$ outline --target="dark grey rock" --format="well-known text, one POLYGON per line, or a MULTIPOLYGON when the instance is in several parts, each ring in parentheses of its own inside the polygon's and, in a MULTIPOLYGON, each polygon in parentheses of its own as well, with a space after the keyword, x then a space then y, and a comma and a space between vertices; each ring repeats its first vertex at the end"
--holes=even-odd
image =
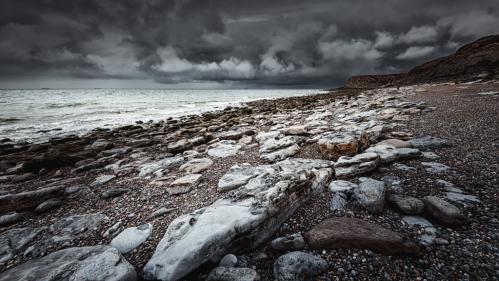
POLYGON ((465 218, 460 210, 455 206, 448 202, 443 199, 433 196, 427 196, 422 199, 425 205, 425 210, 428 215, 433 219, 442 224, 447 225, 460 225, 466 222, 465 218))
POLYGON ((411 146, 415 148, 422 149, 437 148, 448 145, 448 141, 445 139, 438 138, 427 136, 428 137, 416 138, 412 139, 408 141, 411 146))
POLYGON ((258 273, 254 270, 250 268, 245 268, 223 267, 220 266, 213 269, 208 276, 207 281, 256 281, 260 279, 258 273))
POLYGON ((280 237, 275 239, 271 242, 271 246, 273 250, 281 251, 300 250, 304 248, 306 244, 301 234, 298 233, 290 235, 284 237, 280 237))
POLYGON ((415 215, 423 213, 424 209, 424 204, 422 200, 410 196, 406 196, 393 194, 389 196, 389 201, 395 208, 399 210, 403 213, 409 215, 415 215))
POLYGON ((326 261, 320 257, 302 252, 296 251, 283 255, 278 258, 274 264, 273 269, 273 274, 275 279, 279 281, 301 281, 310 279, 326 271, 328 267, 328 265, 326 261))
POLYGON ((219 266, 222 267, 235 267, 238 261, 237 257, 235 255, 231 254, 226 254, 219 262, 219 266))
POLYGON ((120 188, 113 188, 102 192, 101 197, 101 198, 106 199, 114 198, 126 193, 130 191, 128 189, 120 188))
POLYGON ((45 201, 36 207, 34 211, 36 212, 34 213, 42 213, 55 209, 60 208, 63 204, 61 200, 52 198, 45 201))
POLYGON ((354 189, 354 196, 357 203, 371 213, 378 213, 382 212, 384 208, 386 192, 385 182, 363 177, 359 179, 360 183, 358 188, 354 189))

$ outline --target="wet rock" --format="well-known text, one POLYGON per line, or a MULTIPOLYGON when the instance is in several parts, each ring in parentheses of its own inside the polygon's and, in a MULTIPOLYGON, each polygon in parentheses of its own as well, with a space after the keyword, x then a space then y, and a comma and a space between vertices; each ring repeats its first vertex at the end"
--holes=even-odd
POLYGON ((298 153, 300 148, 297 144, 295 144, 288 147, 268 153, 264 154, 261 155, 260 158, 265 161, 269 163, 273 163, 279 161, 281 161, 293 156, 298 153))
POLYGON ((301 234, 297 233, 298 234, 293 234, 282 237, 277 238, 271 241, 271 245, 272 249, 279 251, 281 251, 302 250, 305 246, 306 244, 301 234))
POLYGON ((51 198, 58 198, 64 195, 65 185, 55 185, 53 186, 49 186, 42 188, 36 190, 23 192, 14 194, 6 194, 0 196, 0 214, 5 212, 25 210, 29 209, 33 209, 41 203, 51 198))
POLYGON ((447 166, 443 164, 435 162, 422 162, 420 163, 424 166, 426 171, 433 174, 440 174, 445 173, 450 170, 450 167, 447 166))
POLYGON ((374 153, 362 153, 353 157, 341 156, 335 164, 335 173, 337 178, 348 178, 368 172, 374 170, 379 166, 380 162, 380 158, 378 154, 374 153))
POLYGON ((335 160, 343 156, 353 156, 369 146, 369 141, 368 137, 366 133, 360 134, 360 135, 348 132, 337 132, 323 135, 318 141, 319 149, 322 155, 326 157, 331 160, 335 160))
POLYGON ((448 145, 448 141, 446 139, 442 139, 428 136, 429 137, 418 138, 414 138, 408 141, 411 146, 415 148, 422 149, 428 149, 437 148, 448 145))
POLYGON ((130 191, 128 190, 130 189, 120 188, 110 188, 112 189, 105 190, 105 191, 101 193, 101 198, 106 199, 108 199, 120 196, 130 191))
POLYGON ((16 228, 5 231, 0 234, 0 265, 8 261, 13 258, 16 254, 20 252, 38 236, 45 228, 42 227, 38 228, 25 227, 23 228, 16 228))
POLYGON ((152 232, 153 228, 151 224, 145 224, 135 227, 131 227, 126 229, 118 235, 111 241, 110 245, 115 248, 121 253, 124 254, 128 253, 132 251, 139 246, 148 239, 152 232))
POLYGON ((146 163, 147 164, 142 164, 139 168, 139 177, 161 177, 170 170, 174 168, 179 167, 184 161, 184 157, 180 156, 172 156, 174 157, 169 157, 162 159, 158 161, 146 163))
POLYGON ((332 192, 343 192, 347 193, 352 191, 353 190, 358 187, 358 185, 354 183, 348 181, 342 180, 333 180, 329 185, 328 189, 332 192))
POLYGON ((293 212, 313 195, 322 192, 329 182, 333 174, 330 161, 306 159, 289 159, 264 168, 268 171, 250 179, 246 184, 228 193, 211 205, 175 219, 168 227, 165 235, 158 245, 155 252, 144 268, 144 277, 149 280, 178 280, 202 265, 209 261, 216 261, 228 253, 237 252, 243 249, 254 248, 266 241, 293 212))
POLYGON ((403 213, 409 215, 413 215, 422 214, 424 210, 424 202, 419 199, 409 196, 391 194, 387 200, 391 203, 390 204, 403 213))
POLYGON ((5 226, 16 223, 22 220, 25 216, 23 213, 13 212, 11 212, 0 216, 0 226, 5 226))
POLYGON ((425 205, 425 211, 431 218, 444 225, 450 225, 448 226, 456 225, 460 225, 466 223, 466 219, 458 208, 445 200, 434 196, 427 196, 422 199, 425 205))
POLYGON ((51 210, 56 209, 62 206, 63 204, 61 200, 52 198, 53 199, 49 199, 43 202, 35 208, 35 213, 43 213, 51 210))
POLYGON ((90 247, 78 247, 61 250, 41 258, 31 260, 8 270, 0 274, 0 281, 10 281, 14 280, 21 281, 47 281, 70 280, 91 280, 114 281, 134 281, 138 279, 135 270, 119 253, 116 249, 106 246, 92 246, 90 247))
POLYGON ((342 248, 367 249, 389 255, 418 255, 419 249, 413 242, 406 242, 400 234, 375 224, 355 218, 339 217, 325 220, 306 233, 305 237, 309 245, 314 249, 333 249, 342 248))
POLYGON ((371 213, 378 213, 382 212, 384 208, 386 192, 386 188, 384 182, 368 178, 359 178, 359 184, 357 188, 353 190, 354 197, 359 205, 371 213))
POLYGON ((102 185, 106 183, 107 183, 117 177, 114 175, 102 175, 98 177, 89 185, 93 187, 94 187, 102 185))
POLYGON ((235 267, 238 261, 237 257, 235 255, 231 254, 227 254, 220 260, 218 265, 221 267, 235 267))
POLYGON ((227 140, 223 140, 209 146, 207 152, 208 155, 217 158, 224 158, 237 155, 237 154, 241 148, 241 145, 237 144, 237 142, 235 141, 227 140))
POLYGON ((179 171, 183 172, 187 174, 196 174, 204 171, 209 169, 213 164, 212 160, 208 158, 196 158, 190 160, 186 163, 181 166, 180 165, 179 171))
POLYGON ((208 276, 206 280, 209 281, 255 281, 260 280, 258 273, 254 270, 250 268, 242 268, 226 267, 220 266, 213 269, 208 276))
POLYGON ((274 264, 273 268, 273 272, 274 278, 278 281, 298 281, 309 280, 318 275, 324 272, 328 269, 328 265, 326 261, 321 258, 320 257, 302 252, 296 251, 283 255, 278 258, 274 264))

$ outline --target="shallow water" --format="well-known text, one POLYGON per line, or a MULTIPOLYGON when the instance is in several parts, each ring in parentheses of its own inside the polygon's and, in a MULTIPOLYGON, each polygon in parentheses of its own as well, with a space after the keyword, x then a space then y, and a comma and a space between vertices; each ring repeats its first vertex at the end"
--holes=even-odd
POLYGON ((51 137, 69 134, 82 134, 97 127, 104 128, 110 128, 133 123, 140 120, 145 122, 151 120, 156 121, 167 118, 189 114, 196 114, 206 111, 220 109, 230 106, 239 106, 244 102, 255 100, 305 95, 318 93, 320 90, 307 90, 299 89, 295 90, 257 89, 221 90, 160 90, 138 89, 74 89, 68 90, 45 89, 41 90, 0 90, 0 138, 10 138, 16 141, 28 141, 33 142, 46 140, 51 137))

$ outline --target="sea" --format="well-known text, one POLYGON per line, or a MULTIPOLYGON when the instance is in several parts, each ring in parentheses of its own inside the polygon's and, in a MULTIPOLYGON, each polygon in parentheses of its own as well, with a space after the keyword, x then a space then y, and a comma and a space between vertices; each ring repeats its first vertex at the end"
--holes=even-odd
POLYGON ((220 110, 230 106, 234 107, 241 106, 246 102, 257 100, 309 95, 320 93, 320 89, 242 89, 192 90, 138 89, 38 89, 34 90, 0 90, 0 139, 8 138, 17 142, 42 142, 50 138, 73 134, 81 135, 95 128, 112 128, 136 123, 138 121, 146 122, 150 120, 157 121, 172 117, 193 114, 199 114, 207 111, 220 110))

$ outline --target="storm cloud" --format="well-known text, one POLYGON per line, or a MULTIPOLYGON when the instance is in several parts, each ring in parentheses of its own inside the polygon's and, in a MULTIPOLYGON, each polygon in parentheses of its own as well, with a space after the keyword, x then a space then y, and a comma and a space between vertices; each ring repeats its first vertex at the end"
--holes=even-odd
POLYGON ((95 81, 126 81, 127 85, 142 81, 166 85, 214 82, 229 86, 303 86, 318 87, 339 85, 352 75, 403 72, 424 61, 454 52, 458 46, 499 30, 499 2, 495 0, 485 1, 416 1, 404 0, 314 1, 280 0, 275 1, 205 0, 131 0, 123 1, 101 0, 5 0, 0 3, 0 85, 18 85, 21 89, 26 81, 87 81, 93 86, 100 86, 95 81))

